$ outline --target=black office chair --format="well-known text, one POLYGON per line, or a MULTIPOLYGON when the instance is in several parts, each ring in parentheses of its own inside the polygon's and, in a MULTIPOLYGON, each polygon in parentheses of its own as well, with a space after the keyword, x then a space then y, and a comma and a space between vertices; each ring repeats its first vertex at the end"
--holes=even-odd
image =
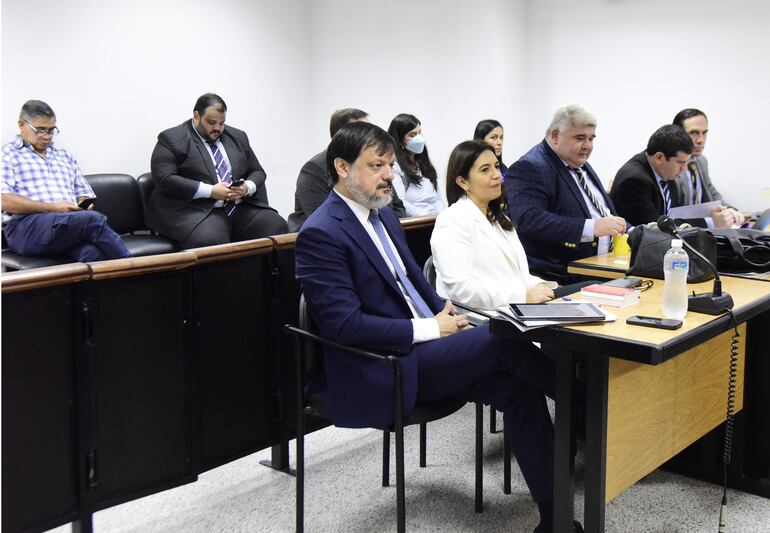
MULTIPOLYGON (((494 434, 499 433, 503 433, 504 439, 504 494, 511 494, 511 447, 508 439, 502 430, 498 430, 496 426, 496 415, 497 411, 494 407, 490 406, 490 433, 494 434)), ((426 279, 435 290, 436 286, 436 272, 434 263, 433 263, 432 255, 427 258, 423 268, 423 272, 426 279)))
MULTIPOLYGON (((321 344, 346 351, 353 357, 358 357, 390 366, 393 372, 395 386, 394 391, 395 419, 392 426, 383 429, 383 451, 382 486, 389 487, 390 432, 396 432, 396 486, 397 508, 397 532, 405 533, 404 426, 420 424, 420 467, 426 467, 426 423, 448 416, 460 409, 468 402, 457 399, 449 399, 428 404, 418 404, 407 418, 403 413, 402 369, 399 357, 346 346, 319 336, 307 309, 303 294, 300 299, 299 314, 299 328, 288 324, 284 326, 284 332, 291 335, 294 342, 294 353, 296 381, 296 394, 298 407, 296 436, 296 532, 301 533, 304 528, 304 447, 305 417, 310 416, 327 418, 323 403, 319 395, 305 392, 306 385, 323 370, 323 354, 321 344)), ((482 512, 483 508, 483 404, 476 403, 475 442, 475 512, 482 512)))

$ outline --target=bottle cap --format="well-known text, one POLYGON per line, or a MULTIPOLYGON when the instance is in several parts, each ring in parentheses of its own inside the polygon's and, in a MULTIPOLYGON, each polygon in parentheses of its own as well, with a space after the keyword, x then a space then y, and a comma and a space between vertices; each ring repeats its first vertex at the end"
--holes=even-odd
POLYGON ((671 242, 671 247, 674 248, 682 248, 683 244, 681 239, 672 239, 671 242))

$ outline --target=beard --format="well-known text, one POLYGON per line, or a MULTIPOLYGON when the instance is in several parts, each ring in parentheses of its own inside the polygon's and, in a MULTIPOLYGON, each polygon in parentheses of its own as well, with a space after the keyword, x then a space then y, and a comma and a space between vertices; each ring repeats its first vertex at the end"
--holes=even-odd
MULTIPOLYGON (((377 195, 377 190, 370 194, 365 193, 360 187, 355 177, 350 173, 345 180, 345 185, 353 200, 369 209, 380 209, 386 206, 391 202, 392 197, 389 193, 387 197, 382 198, 377 195)), ((377 189, 384 188, 390 188, 390 185, 378 185, 377 189)))

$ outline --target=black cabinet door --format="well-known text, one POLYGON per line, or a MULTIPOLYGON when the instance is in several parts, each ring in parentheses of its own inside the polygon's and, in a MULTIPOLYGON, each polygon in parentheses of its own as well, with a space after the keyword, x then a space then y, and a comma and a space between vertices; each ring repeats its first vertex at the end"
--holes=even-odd
POLYGON ((191 449, 190 351, 187 338, 189 327, 189 278, 184 273, 171 273, 154 276, 92 282, 89 288, 90 317, 93 329, 90 390, 91 439, 96 480, 90 488, 99 502, 115 498, 119 500, 165 488, 192 474, 191 449))
POLYGON ((31 529, 44 530, 77 518, 76 434, 75 419, 75 336, 71 286, 62 286, 2 295, 2 531, 9 532, 31 529))

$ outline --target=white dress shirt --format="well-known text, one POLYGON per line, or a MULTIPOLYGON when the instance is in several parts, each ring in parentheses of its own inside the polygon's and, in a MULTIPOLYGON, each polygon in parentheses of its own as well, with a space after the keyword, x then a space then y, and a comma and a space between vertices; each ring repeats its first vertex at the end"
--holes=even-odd
MULTIPOLYGON (((429 179, 423 177, 419 184, 410 183, 406 187, 405 182, 406 177, 404 172, 396 162, 393 166, 394 179, 393 180, 393 186, 398 196, 403 202, 407 216, 414 216, 434 214, 440 213, 444 208, 443 202, 438 192, 429 179)), ((418 175, 422 175, 418 168, 418 175)))
MULTIPOLYGON (((440 331, 438 323, 434 318, 421 318, 419 313, 413 301, 406 291, 396 274, 396 270, 389 260, 381 242, 372 224, 369 220, 370 209, 339 193, 334 189, 332 189, 350 208, 375 245, 396 281, 413 315, 412 321, 413 329, 413 344, 440 338, 440 331)), ((401 268, 405 272, 405 266, 396 248, 386 230, 385 232, 388 242, 401 268)))

